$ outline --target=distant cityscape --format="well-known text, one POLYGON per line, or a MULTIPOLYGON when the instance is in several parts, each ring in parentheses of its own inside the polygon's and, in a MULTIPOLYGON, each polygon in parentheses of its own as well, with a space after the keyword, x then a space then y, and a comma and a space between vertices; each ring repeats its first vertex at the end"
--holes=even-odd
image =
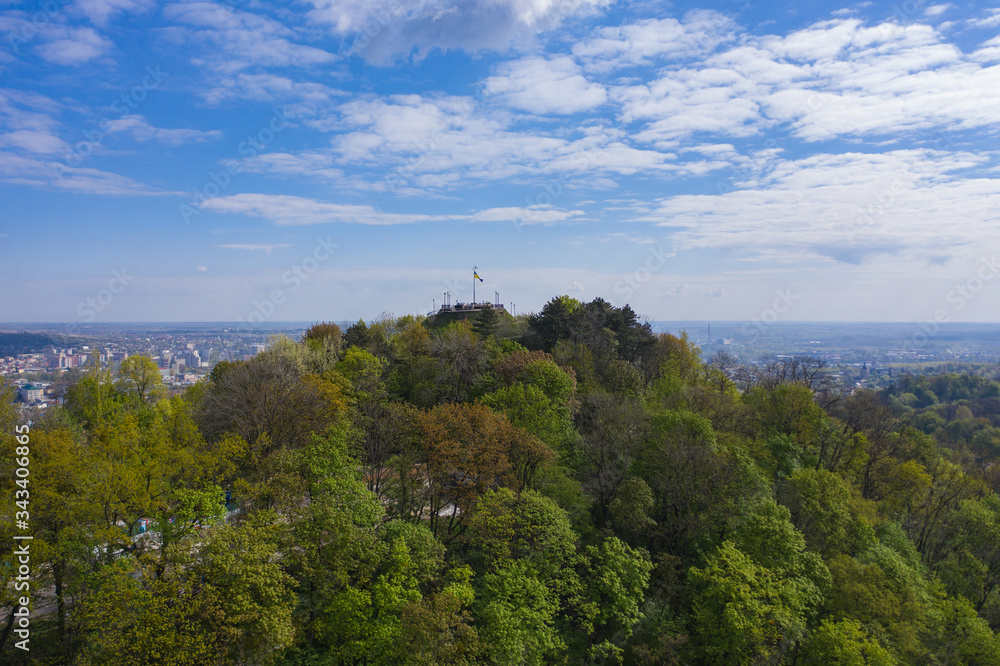
MULTIPOLYGON (((723 351, 739 364, 756 365, 793 357, 809 357, 825 362, 825 373, 843 387, 882 387, 901 373, 987 365, 1000 363, 1000 324, 944 324, 934 330, 920 323, 843 323, 650 321, 654 333, 687 334, 701 349, 704 361, 723 351)), ((113 368, 131 355, 147 355, 157 363, 166 388, 182 390, 205 377, 219 361, 246 360, 263 351, 274 336, 287 336, 297 340, 313 322, 275 322, 249 330, 236 323, 94 324, 69 336, 61 325, 32 323, 0 324, 0 332, 26 332, 50 335, 61 343, 34 352, 0 356, 0 374, 17 387, 19 402, 41 408, 60 403, 67 383, 93 364, 93 358, 113 368)), ((336 322, 346 331, 351 322, 336 322)))
POLYGON ((72 346, 52 346, 37 352, 0 356, 0 376, 4 376, 17 387, 19 401, 42 408, 61 402, 65 385, 75 375, 92 366, 96 357, 102 365, 114 367, 130 356, 145 355, 156 361, 167 389, 182 389, 198 382, 220 361, 235 361, 250 358, 264 350, 272 336, 284 334, 298 339, 309 324, 278 325, 251 332, 239 330, 238 325, 196 324, 121 324, 95 325, 73 336, 64 336, 61 327, 43 324, 0 325, 0 331, 18 332, 27 331, 48 334, 63 340, 73 340, 72 346))

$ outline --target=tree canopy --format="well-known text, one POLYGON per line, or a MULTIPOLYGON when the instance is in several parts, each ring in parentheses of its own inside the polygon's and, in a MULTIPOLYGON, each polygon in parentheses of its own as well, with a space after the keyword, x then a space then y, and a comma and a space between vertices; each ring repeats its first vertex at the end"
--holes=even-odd
MULTIPOLYGON (((36 414, 26 436, 9 387, 0 388, 0 559, 11 563, 17 500, 30 495, 33 573, 32 664, 435 664, 1000 664, 1000 382, 959 373, 902 378, 883 390, 836 389, 820 364, 799 358, 747 366, 719 353, 706 362, 687 334, 658 334, 629 307, 559 296, 532 315, 509 318, 487 309, 474 320, 431 327, 423 317, 386 315, 346 328, 318 322, 298 341, 282 337, 251 360, 217 363, 206 380, 183 392, 166 392, 151 360, 132 356, 115 370, 95 363, 68 388, 65 405, 36 414), (19 485, 14 471, 27 446, 31 456, 31 483, 19 485)), ((0 661, 26 665, 29 657, 12 645, 14 611, 20 606, 11 566, 0 566, 0 661)))

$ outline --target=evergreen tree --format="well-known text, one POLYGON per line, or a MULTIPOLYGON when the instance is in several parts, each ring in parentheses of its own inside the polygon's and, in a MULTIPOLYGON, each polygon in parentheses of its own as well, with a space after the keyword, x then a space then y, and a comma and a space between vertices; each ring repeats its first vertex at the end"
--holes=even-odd
POLYGON ((483 338, 491 338, 495 335, 500 323, 500 314, 490 304, 486 304, 473 323, 473 331, 483 338))

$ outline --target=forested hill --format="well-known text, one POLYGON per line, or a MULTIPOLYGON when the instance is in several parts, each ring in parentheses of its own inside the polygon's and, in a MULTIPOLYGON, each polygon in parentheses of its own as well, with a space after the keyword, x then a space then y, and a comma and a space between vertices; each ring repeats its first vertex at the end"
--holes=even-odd
MULTIPOLYGON (((420 316, 386 317, 346 328, 317 323, 302 340, 278 339, 251 361, 218 364, 208 379, 179 396, 165 396, 153 361, 131 356, 116 373, 93 370, 69 389, 66 404, 37 417, 30 433, 32 557, 34 596, 52 595, 32 624, 32 664, 434 664, 1000 665, 1000 384, 960 375, 902 379, 884 392, 840 390, 811 359, 791 359, 759 367, 741 367, 724 355, 705 360, 685 336, 654 335, 630 308, 558 297, 536 315, 507 318, 487 310, 474 320, 431 329, 420 316)), ((11 558, 16 442, 7 441, 0 472, 0 556, 11 558)), ((8 614, 19 602, 9 584, 14 568, 0 568, 0 603, 8 614)), ((6 634, 3 663, 29 663, 6 634)), ((2 413, 3 432, 12 432, 15 413, 2 413)))
POLYGON ((46 334, 23 332, 0 332, 0 357, 42 352, 46 349, 57 345, 56 339, 46 334))

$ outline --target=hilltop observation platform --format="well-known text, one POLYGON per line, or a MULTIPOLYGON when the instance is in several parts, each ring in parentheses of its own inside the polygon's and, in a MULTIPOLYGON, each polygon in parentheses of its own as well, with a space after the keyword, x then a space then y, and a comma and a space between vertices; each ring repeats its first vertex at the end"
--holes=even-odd
POLYGON ((478 317, 480 313, 490 307, 504 319, 514 319, 503 304, 486 302, 474 302, 469 303, 444 304, 436 311, 428 313, 428 325, 437 328, 457 321, 468 320, 473 320, 478 317))
POLYGON ((488 307, 502 314, 508 314, 503 304, 486 302, 466 303, 447 304, 443 305, 435 312, 429 312, 427 316, 433 316, 438 314, 451 313, 480 312, 488 307))

